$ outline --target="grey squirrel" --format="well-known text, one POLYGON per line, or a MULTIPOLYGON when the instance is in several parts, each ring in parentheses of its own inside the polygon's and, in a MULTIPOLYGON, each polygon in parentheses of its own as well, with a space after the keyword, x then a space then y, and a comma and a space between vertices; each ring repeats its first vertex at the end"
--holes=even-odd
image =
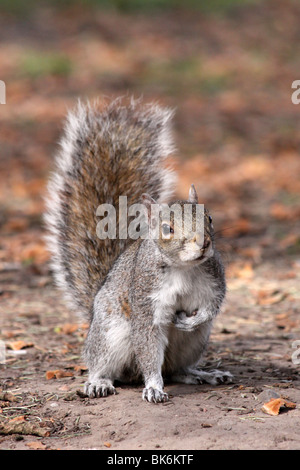
MULTIPOLYGON (((52 256, 52 268, 57 285, 62 289, 70 305, 90 323, 83 356, 90 374, 85 385, 85 393, 90 397, 99 397, 117 393, 113 382, 145 381, 142 398, 150 402, 163 402, 169 399, 164 390, 163 377, 190 384, 206 382, 213 384, 232 379, 229 372, 199 370, 197 366, 208 342, 213 320, 217 315, 225 295, 226 287, 223 265, 214 243, 212 220, 206 209, 204 215, 204 234, 190 236, 182 232, 180 238, 173 237, 176 221, 173 217, 167 225, 159 215, 159 238, 119 239, 98 239, 96 232, 97 219, 96 211, 99 204, 108 203, 118 208, 120 194, 128 197, 128 205, 143 201, 151 228, 151 208, 153 204, 169 203, 175 185, 174 172, 165 166, 165 159, 173 150, 170 128, 171 111, 152 104, 141 106, 135 99, 125 106, 121 100, 115 100, 100 110, 95 106, 79 104, 68 116, 60 151, 56 159, 56 167, 49 184, 45 220, 49 231, 48 243, 52 256), (168 237, 163 237, 163 231, 168 232, 168 237)), ((198 201, 196 190, 192 184, 187 201, 176 201, 179 205, 190 204, 193 208, 192 224, 195 222, 194 208, 198 201)))

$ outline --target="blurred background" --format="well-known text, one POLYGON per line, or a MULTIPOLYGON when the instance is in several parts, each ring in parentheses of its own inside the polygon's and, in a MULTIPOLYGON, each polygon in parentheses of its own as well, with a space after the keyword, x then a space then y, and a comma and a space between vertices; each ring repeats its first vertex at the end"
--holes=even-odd
POLYGON ((268 261, 286 263, 292 271, 297 266, 300 249, 299 226, 300 204, 300 107, 291 102, 292 82, 300 77, 300 2, 295 0, 212 0, 208 2, 193 0, 132 0, 42 1, 0 0, 0 79, 6 83, 6 105, 0 105, 0 183, 1 227, 0 264, 1 270, 18 269, 35 274, 47 274, 47 252, 44 245, 42 228, 43 196, 67 110, 73 107, 78 99, 111 98, 122 95, 141 97, 147 102, 153 100, 175 109, 174 134, 178 150, 173 159, 179 174, 177 195, 184 198, 192 181, 196 185, 201 201, 208 206, 213 216, 221 248, 228 263, 229 273, 251 279, 257 267, 268 261))

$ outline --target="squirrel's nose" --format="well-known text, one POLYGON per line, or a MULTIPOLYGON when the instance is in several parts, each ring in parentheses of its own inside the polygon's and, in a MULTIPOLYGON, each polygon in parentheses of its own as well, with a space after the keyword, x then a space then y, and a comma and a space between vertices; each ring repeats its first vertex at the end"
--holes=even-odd
POLYGON ((193 241, 202 249, 204 249, 208 248, 211 242, 209 237, 205 237, 203 241, 203 235, 197 234, 194 237, 193 241))

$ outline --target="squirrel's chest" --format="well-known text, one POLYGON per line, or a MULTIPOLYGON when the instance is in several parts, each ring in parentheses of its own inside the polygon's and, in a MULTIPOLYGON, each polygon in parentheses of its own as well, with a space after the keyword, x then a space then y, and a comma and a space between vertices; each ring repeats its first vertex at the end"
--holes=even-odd
POLYGON ((178 310, 183 310, 187 312, 191 312, 196 309, 203 307, 213 299, 216 294, 216 283, 214 278, 204 270, 197 269, 185 270, 176 269, 168 271, 159 289, 155 294, 155 298, 157 303, 160 308, 165 309, 173 313, 178 310))

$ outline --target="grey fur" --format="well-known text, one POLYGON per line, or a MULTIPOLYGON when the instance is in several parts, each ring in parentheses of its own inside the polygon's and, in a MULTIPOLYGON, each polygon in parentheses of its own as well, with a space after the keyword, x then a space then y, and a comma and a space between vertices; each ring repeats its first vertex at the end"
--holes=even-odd
MULTIPOLYGON (((216 382, 231 378, 231 373, 216 371, 208 372, 198 371, 197 366, 207 345, 213 320, 218 313, 225 295, 225 277, 222 262, 214 246, 213 231, 209 216, 205 213, 205 244, 199 245, 200 238, 183 236, 179 240, 149 239, 102 247, 91 232, 92 221, 84 213, 89 196, 95 199, 95 190, 99 192, 101 202, 115 200, 128 177, 128 168, 133 165, 133 179, 127 187, 132 202, 137 202, 146 190, 154 199, 146 196, 149 208, 152 202, 167 200, 173 185, 173 173, 162 168, 161 163, 171 150, 168 126, 170 112, 152 106, 139 110, 133 101, 127 109, 117 101, 98 115, 93 109, 81 107, 71 116, 58 163, 58 168, 50 186, 47 221, 51 234, 49 241, 53 256, 53 267, 56 279, 78 310, 89 316, 90 326, 83 356, 89 369, 89 377, 85 387, 86 394, 92 398, 116 393, 114 381, 144 381, 143 399, 152 402, 162 402, 169 399, 163 388, 163 376, 187 383, 216 382), (86 189, 82 177, 85 159, 90 159, 97 178, 88 173, 89 183, 86 189), (108 151, 111 175, 105 173, 105 157, 108 151), (77 219, 72 219, 70 209, 75 206, 77 219), (122 163, 118 158, 120 150, 125 148, 122 163), (102 179, 99 183, 97 171, 101 167, 102 179), (90 249, 97 242, 97 252, 90 249)), ((191 188, 189 203, 194 204, 196 200, 195 188, 191 188)))

